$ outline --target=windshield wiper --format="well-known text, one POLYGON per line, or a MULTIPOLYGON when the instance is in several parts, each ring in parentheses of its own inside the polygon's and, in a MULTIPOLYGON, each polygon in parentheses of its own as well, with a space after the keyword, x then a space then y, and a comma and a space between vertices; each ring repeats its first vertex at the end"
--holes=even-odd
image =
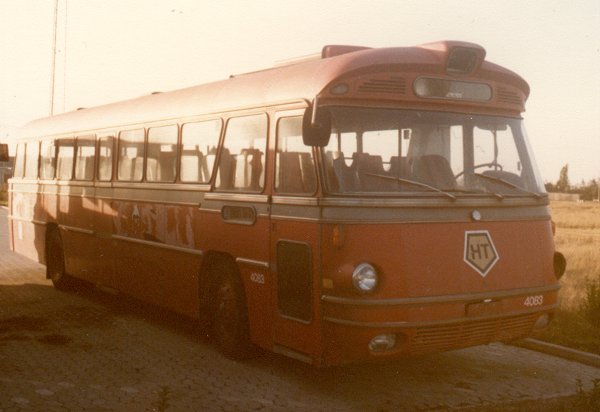
POLYGON ((530 191, 501 178, 486 175, 478 173, 473 173, 473 175, 484 179, 503 184, 509 187, 516 189, 520 191, 531 195, 539 199, 543 197, 538 193, 530 191))
POLYGON ((365 175, 394 181, 398 183, 403 183, 419 187, 423 187, 441 194, 455 201, 457 197, 449 193, 438 188, 431 186, 427 184, 411 180, 396 177, 377 174, 371 173, 364 173, 365 175))

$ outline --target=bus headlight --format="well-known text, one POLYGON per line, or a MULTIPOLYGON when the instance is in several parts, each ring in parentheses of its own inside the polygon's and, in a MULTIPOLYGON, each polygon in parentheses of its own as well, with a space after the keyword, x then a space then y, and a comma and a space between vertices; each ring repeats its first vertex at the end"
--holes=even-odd
POLYGON ((378 282, 378 276, 376 271, 374 267, 367 263, 361 263, 355 268, 353 272, 352 277, 353 284, 356 289, 361 292, 369 292, 373 291, 376 287, 378 282))

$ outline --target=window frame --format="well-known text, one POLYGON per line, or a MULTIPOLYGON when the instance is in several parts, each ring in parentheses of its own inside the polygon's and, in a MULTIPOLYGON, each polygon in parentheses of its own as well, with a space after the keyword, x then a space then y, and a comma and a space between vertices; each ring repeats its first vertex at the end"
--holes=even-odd
POLYGON ((179 172, 178 163, 180 148, 180 125, 176 123, 162 125, 150 126, 146 128, 145 139, 144 162, 144 166, 143 181, 150 183, 173 183, 177 181, 179 172), (172 180, 148 180, 148 164, 150 148, 150 139, 151 131, 155 129, 168 128, 172 128, 174 126, 176 131, 174 147, 175 151, 174 160, 174 172, 172 180))
MULTIPOLYGON (((120 182, 139 183, 144 181, 145 174, 146 156, 146 145, 147 127, 139 127, 119 131, 118 135, 117 152, 116 180, 120 182), (143 135, 141 142, 134 142, 137 143, 142 143, 141 146, 143 151, 142 155, 136 154, 136 159, 142 157, 142 171, 141 175, 139 179, 123 179, 120 177, 121 171, 121 161, 122 157, 120 152, 122 147, 123 138, 123 134, 137 131, 142 131, 143 135)), ((134 173, 135 171, 135 163, 132 166, 134 173)))
POLYGON ((95 165, 96 181, 99 182, 111 182, 115 176, 115 143, 117 140, 117 133, 111 133, 109 134, 101 135, 97 136, 96 147, 96 167, 95 165), (102 141, 106 140, 110 139, 110 146, 111 150, 110 157, 110 171, 108 179, 101 178, 101 161, 100 163, 101 155, 101 145, 102 141))
MULTIPOLYGON (((222 145, 225 128, 223 119, 219 117, 215 118, 209 118, 207 119, 190 121, 181 123, 180 128, 180 136, 178 148, 179 148, 178 159, 178 182, 186 184, 210 184, 215 178, 216 172, 218 168, 218 155, 222 145), (209 171, 209 176, 208 180, 182 180, 182 163, 184 143, 184 136, 185 126, 192 124, 210 123, 212 122, 218 122, 219 130, 218 130, 215 148, 216 150, 214 162, 211 169, 209 171)), ((208 153, 203 155, 208 157, 208 153)))
POLYGON ((56 168, 55 172, 56 180, 65 181, 72 181, 74 176, 75 156, 75 137, 58 137, 55 141, 57 147, 56 162, 56 168), (60 147, 68 147, 70 146, 72 150, 72 154, 71 171, 69 179, 62 179, 60 172, 60 162, 59 164, 60 156, 60 147), (69 145, 64 145, 60 143, 69 141, 72 143, 69 145))
POLYGON ((96 136, 94 133, 89 135, 77 136, 75 140, 74 157, 74 171, 72 179, 78 181, 90 182, 95 180, 96 156, 97 153, 96 136), (78 164, 80 159, 79 154, 80 141, 90 141, 94 143, 90 146, 93 147, 93 157, 92 176, 89 178, 79 178, 77 174, 78 170, 78 164))

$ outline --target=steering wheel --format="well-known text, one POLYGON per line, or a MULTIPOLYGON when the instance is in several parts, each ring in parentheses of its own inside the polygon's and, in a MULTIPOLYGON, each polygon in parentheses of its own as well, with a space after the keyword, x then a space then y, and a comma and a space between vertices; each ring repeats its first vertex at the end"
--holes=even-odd
MULTIPOLYGON (((497 171, 498 169, 502 171, 503 169, 502 165, 496 162, 488 162, 490 163, 485 163, 476 165, 473 167, 473 171, 474 170, 484 167, 494 167, 497 171)), ((465 170, 463 170, 454 176, 456 177, 454 178, 458 178, 465 173, 465 170)))

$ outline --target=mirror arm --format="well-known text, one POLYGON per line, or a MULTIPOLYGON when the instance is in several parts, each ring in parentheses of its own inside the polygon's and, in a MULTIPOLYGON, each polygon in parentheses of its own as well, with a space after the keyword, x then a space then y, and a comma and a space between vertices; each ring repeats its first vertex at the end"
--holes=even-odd
POLYGON ((311 118, 311 125, 313 128, 317 128, 321 126, 321 124, 317 122, 317 110, 318 98, 316 95, 313 100, 311 118))

